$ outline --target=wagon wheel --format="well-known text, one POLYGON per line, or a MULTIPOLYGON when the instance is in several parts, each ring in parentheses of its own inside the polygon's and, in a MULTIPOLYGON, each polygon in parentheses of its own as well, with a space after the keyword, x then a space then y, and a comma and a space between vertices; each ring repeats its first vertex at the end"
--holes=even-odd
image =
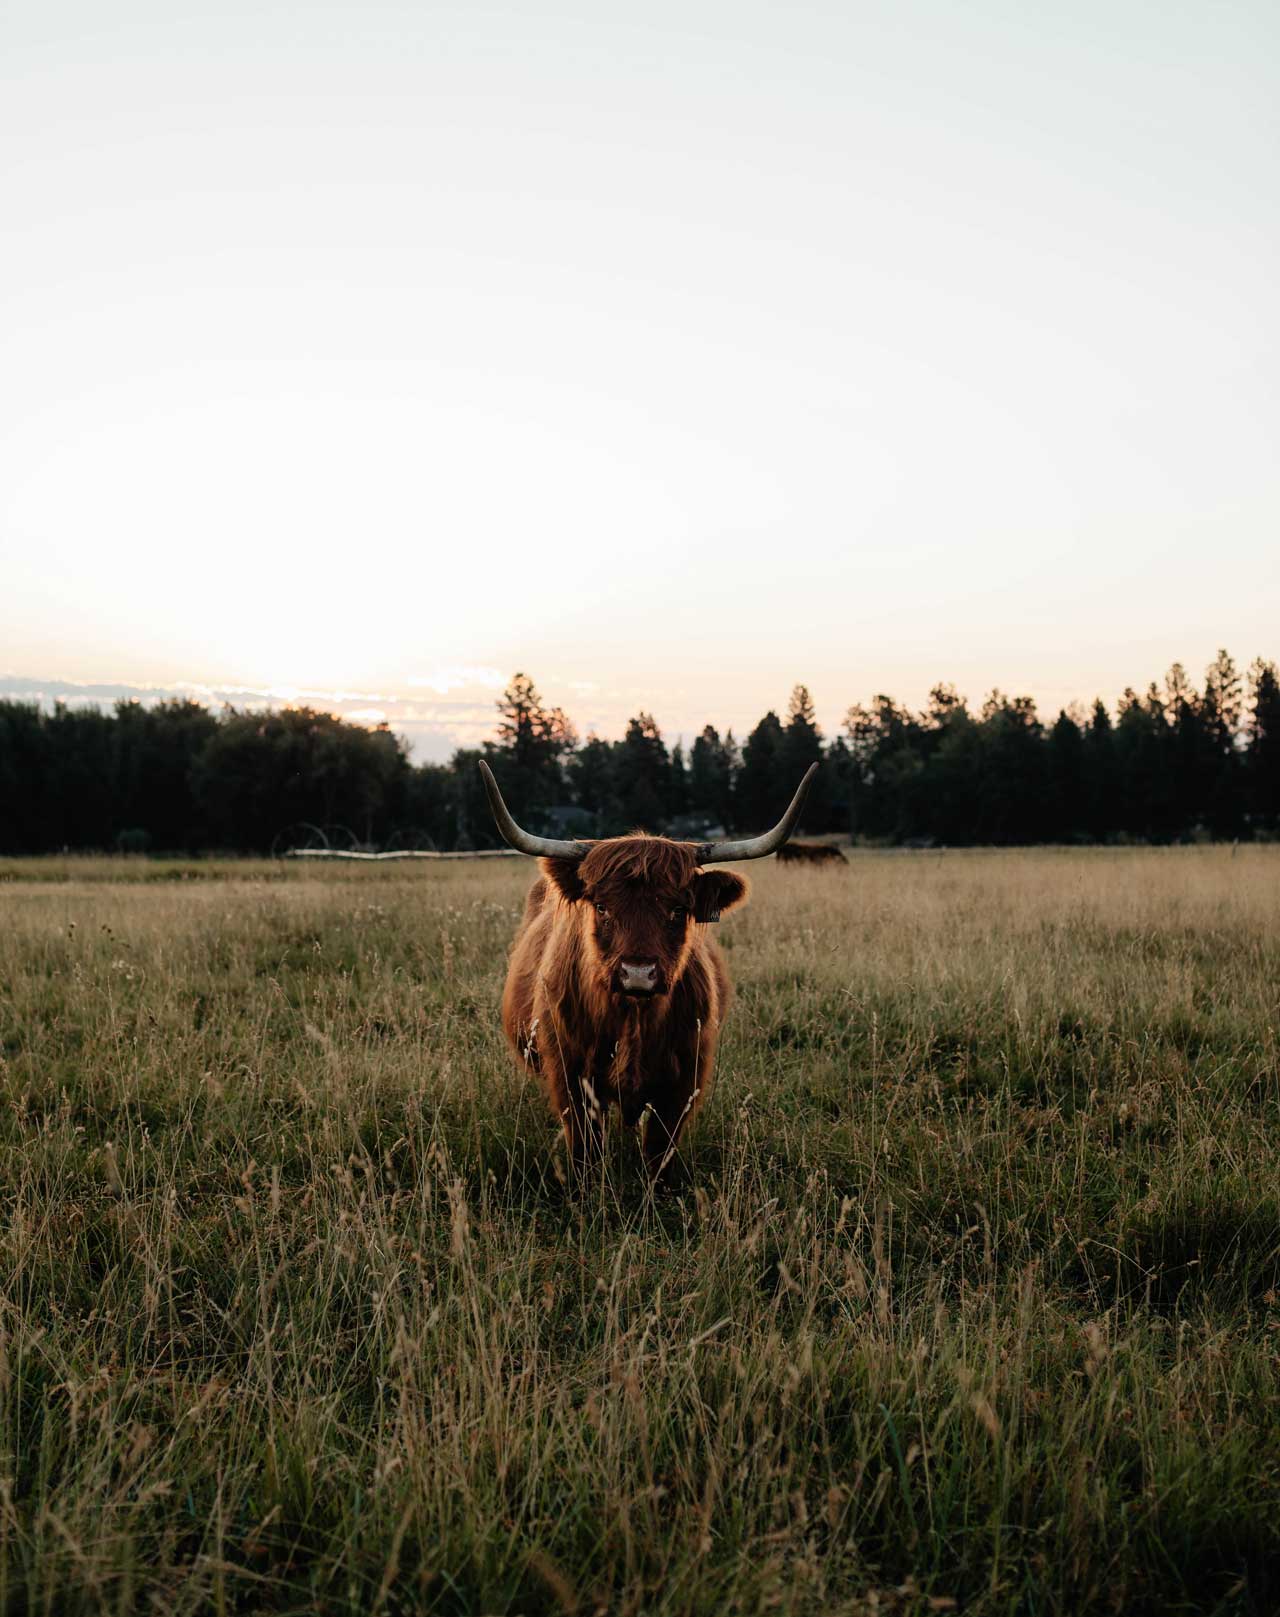
POLYGON ((298 848, 328 850, 331 846, 329 838, 321 827, 310 822, 299 821, 288 824, 278 832, 272 842, 270 853, 271 858, 281 857, 291 849, 298 848))
POLYGON ((405 851, 420 852, 438 852, 437 844, 430 834, 418 827, 406 826, 395 830, 386 843, 384 851, 391 852, 405 851))

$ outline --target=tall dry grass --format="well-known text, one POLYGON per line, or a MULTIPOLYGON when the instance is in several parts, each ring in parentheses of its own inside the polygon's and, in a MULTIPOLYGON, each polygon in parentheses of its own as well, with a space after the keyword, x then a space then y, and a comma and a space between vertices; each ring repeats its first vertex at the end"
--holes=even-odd
POLYGON ((1152 851, 858 856, 846 873, 754 869, 754 904, 720 928, 738 989, 712 1096, 671 1195, 649 1199, 627 1139, 587 1187, 566 1187, 542 1097, 508 1063, 495 1013, 506 951, 530 871, 517 863, 405 870, 204 866, 203 880, 129 861, 0 868, 0 1133, 6 1210, 0 1295, 0 1610, 7 1612, 927 1612, 1270 1612, 1280 1607, 1280 1134, 1280 849, 1152 851))

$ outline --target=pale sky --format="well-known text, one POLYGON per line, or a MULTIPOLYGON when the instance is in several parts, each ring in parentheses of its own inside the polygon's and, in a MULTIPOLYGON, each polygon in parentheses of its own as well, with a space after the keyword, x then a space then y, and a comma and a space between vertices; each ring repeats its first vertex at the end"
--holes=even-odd
POLYGON ((849 703, 884 689, 917 706, 935 681, 1032 693, 1044 708, 1145 682, 1181 658, 1196 676, 1221 644, 1243 662, 1280 651, 1280 11, 1255 3, 718 3, 152 5, 11 0, 0 11, 0 677, 0 690, 133 686, 261 693, 390 717, 430 757, 485 731, 497 685, 523 668, 581 724, 614 734, 643 706, 673 735, 710 721, 742 731, 804 680, 830 732, 849 703))

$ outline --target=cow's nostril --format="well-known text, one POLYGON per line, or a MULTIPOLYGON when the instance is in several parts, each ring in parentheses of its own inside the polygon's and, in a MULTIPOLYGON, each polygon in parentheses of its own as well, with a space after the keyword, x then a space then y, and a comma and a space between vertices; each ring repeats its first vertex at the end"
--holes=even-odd
POLYGON ((622 961, 619 966, 619 986, 623 991, 636 992, 651 992, 657 988, 657 964, 652 962, 636 962, 622 961))

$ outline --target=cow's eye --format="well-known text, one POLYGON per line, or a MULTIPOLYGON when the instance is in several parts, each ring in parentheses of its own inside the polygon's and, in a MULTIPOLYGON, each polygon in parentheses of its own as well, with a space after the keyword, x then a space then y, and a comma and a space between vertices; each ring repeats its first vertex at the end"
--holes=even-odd
POLYGON ((604 904, 597 902, 595 905, 596 913, 603 917, 607 917, 609 912, 604 904))
POLYGON ((684 906, 677 906, 671 911, 670 918, 673 922, 683 921, 686 917, 687 911, 684 906))

